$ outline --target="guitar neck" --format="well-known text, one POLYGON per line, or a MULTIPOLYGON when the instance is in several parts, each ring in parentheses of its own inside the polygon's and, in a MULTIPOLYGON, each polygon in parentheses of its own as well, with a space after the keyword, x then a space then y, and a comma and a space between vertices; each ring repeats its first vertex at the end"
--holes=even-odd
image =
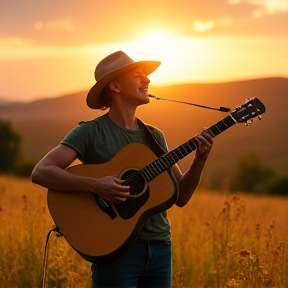
MULTIPOLYGON (((197 149, 198 142, 196 141, 195 137, 191 138, 191 139, 157 159, 153 162, 149 164, 144 167, 139 171, 146 181, 151 181, 161 173, 165 171, 171 167, 179 161, 197 149)), ((220 134, 232 126, 237 123, 233 117, 229 115, 214 125, 209 128, 208 129, 216 136, 220 134)))

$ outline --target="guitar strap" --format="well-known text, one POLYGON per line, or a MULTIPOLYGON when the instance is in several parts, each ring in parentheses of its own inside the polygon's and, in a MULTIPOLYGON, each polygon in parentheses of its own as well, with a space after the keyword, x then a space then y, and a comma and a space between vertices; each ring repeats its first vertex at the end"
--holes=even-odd
POLYGON ((145 139, 147 142, 152 151, 153 151, 158 158, 162 156, 162 155, 167 153, 159 143, 153 134, 153 133, 149 127, 150 126, 145 125, 138 117, 138 123, 143 127, 146 132, 145 135, 145 139))

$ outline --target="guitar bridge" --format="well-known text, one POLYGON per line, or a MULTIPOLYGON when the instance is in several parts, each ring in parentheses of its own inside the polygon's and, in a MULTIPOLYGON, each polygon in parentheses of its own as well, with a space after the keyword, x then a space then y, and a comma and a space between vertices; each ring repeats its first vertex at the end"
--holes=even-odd
POLYGON ((103 198, 94 193, 94 198, 96 201, 98 205, 102 211, 109 215, 109 216, 112 220, 117 216, 110 204, 106 202, 103 198))

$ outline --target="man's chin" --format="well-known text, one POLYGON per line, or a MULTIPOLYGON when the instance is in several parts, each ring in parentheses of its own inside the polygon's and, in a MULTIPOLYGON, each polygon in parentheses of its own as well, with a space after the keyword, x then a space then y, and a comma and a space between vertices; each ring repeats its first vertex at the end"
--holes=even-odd
POLYGON ((139 106, 142 105, 148 104, 150 102, 150 98, 149 97, 146 99, 142 99, 144 100, 140 102, 142 103, 139 103, 139 106))

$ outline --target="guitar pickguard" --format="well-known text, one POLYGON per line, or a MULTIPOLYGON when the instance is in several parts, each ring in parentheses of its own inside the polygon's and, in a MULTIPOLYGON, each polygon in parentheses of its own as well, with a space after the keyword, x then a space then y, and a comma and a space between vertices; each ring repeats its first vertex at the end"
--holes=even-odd
POLYGON ((150 191, 149 186, 144 193, 140 196, 136 198, 127 198, 127 200, 121 204, 116 204, 115 207, 119 215, 122 219, 127 220, 133 217, 142 206, 146 203, 149 198, 150 194, 150 191))

